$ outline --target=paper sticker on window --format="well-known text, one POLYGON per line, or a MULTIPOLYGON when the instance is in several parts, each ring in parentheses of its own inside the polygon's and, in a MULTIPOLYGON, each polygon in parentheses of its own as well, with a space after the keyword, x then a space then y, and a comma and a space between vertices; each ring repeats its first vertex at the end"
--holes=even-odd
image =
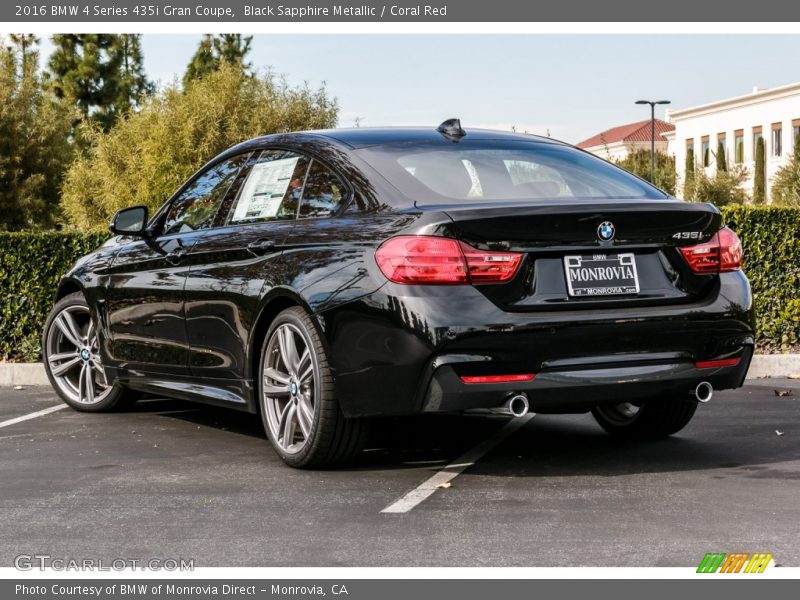
POLYGON ((288 158, 259 163, 253 166, 245 184, 231 220, 234 223, 243 221, 268 219, 276 217, 290 184, 297 163, 300 157, 288 158))

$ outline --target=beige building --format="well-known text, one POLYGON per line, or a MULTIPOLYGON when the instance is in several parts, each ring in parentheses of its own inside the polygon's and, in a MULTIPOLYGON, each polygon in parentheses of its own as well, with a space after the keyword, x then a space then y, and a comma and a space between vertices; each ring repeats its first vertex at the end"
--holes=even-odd
POLYGON ((716 171, 716 155, 721 142, 727 164, 740 164, 747 168, 750 176, 745 186, 748 194, 752 194, 755 165, 755 150, 758 138, 764 138, 765 144, 767 195, 769 200, 772 179, 779 168, 787 163, 793 152, 794 140, 800 133, 800 82, 770 89, 753 88, 752 93, 692 107, 667 112, 667 119, 674 127, 674 131, 665 135, 669 142, 669 153, 675 155, 680 191, 684 181, 687 150, 692 147, 697 168, 703 168, 710 176, 716 171))
MULTIPOLYGON (((627 157, 629 153, 642 149, 650 151, 651 145, 651 119, 631 123, 611 128, 577 144, 577 146, 606 160, 615 161, 621 160, 627 157)), ((655 119, 655 152, 667 153, 669 144, 663 135, 673 131, 674 126, 659 119, 655 119)))

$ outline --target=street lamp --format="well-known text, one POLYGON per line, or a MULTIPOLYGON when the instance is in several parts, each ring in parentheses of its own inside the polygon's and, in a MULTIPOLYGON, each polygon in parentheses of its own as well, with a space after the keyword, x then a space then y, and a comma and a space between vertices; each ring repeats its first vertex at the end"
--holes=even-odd
POLYGON ((655 148, 654 144, 655 138, 655 105, 661 105, 670 104, 669 100, 650 101, 648 100, 638 100, 635 104, 644 105, 650 105, 651 109, 651 177, 650 179, 651 183, 655 184, 654 178, 655 148))

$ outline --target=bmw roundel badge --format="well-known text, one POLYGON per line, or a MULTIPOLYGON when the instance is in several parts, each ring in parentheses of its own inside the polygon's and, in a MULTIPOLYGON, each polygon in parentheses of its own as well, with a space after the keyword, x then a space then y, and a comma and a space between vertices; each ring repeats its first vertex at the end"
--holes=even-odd
POLYGON ((615 228, 613 224, 609 221, 604 221, 598 226, 597 231, 598 238, 602 241, 609 241, 613 239, 615 235, 615 228))

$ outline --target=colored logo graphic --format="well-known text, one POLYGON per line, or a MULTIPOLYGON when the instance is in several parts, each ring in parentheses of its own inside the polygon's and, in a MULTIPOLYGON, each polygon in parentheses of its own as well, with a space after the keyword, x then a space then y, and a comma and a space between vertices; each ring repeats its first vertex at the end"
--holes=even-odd
POLYGON ((602 241, 608 241, 614 238, 615 233, 615 229, 613 223, 606 221, 598 226, 597 232, 598 238, 602 241))
POLYGON ((703 559, 697 569, 696 573, 763 573, 773 558, 773 554, 769 553, 706 553, 703 559))

